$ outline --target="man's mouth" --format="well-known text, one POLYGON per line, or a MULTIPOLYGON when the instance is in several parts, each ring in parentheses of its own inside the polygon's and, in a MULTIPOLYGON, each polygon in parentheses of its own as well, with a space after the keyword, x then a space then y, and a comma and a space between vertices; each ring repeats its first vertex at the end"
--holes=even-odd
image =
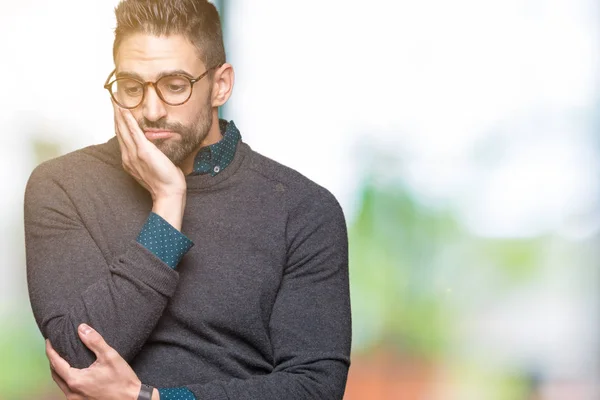
POLYGON ((144 130, 145 135, 148 140, 163 139, 169 138, 170 137, 174 135, 173 131, 157 129, 146 129, 148 130, 144 130))

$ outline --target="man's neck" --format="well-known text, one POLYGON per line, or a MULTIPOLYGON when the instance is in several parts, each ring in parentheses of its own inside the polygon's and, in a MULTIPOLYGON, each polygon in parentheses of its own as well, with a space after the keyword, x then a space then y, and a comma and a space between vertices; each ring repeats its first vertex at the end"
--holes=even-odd
POLYGON ((207 136, 193 152, 181 163, 180 167, 184 175, 188 175, 193 172, 194 162, 195 158, 197 154, 203 147, 207 147, 220 141, 223 137, 222 133, 221 133, 219 124, 218 111, 214 111, 213 114, 212 123, 207 136))

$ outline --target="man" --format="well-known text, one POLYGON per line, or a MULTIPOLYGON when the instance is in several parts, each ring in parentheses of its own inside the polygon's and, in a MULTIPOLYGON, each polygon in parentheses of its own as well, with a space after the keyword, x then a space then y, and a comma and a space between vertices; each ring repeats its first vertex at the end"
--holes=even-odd
POLYGON ((124 0, 118 5, 114 49, 115 70, 105 84, 113 102, 116 136, 104 144, 87 147, 38 166, 30 176, 25 195, 25 230, 29 292, 36 321, 45 339, 53 377, 68 399, 320 399, 342 399, 349 365, 350 327, 346 229, 342 212, 333 195, 298 173, 254 152, 242 139, 233 121, 218 120, 218 108, 229 99, 235 78, 232 66, 226 62, 218 13, 210 3, 200 0, 124 0))

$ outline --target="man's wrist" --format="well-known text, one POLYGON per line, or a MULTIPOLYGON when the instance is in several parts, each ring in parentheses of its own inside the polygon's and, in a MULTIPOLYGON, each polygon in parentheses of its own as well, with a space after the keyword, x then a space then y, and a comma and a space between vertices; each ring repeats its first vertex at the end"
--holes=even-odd
POLYGON ((168 197, 159 197, 154 200, 152 211, 161 217, 176 229, 181 231, 182 220, 186 202, 186 195, 176 195, 168 197))

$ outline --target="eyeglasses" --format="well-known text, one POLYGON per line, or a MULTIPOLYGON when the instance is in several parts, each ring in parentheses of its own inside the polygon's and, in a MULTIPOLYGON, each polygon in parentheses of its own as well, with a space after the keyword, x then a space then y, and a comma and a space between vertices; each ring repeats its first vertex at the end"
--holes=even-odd
POLYGON ((152 85, 155 89, 160 99, 165 103, 172 106, 177 106, 186 103, 190 98, 192 94, 193 85, 207 75, 211 70, 220 67, 218 65, 208 69, 202 74, 196 78, 191 78, 185 75, 179 74, 166 75, 154 82, 143 82, 133 78, 127 77, 120 78, 110 81, 117 70, 113 70, 105 82, 104 88, 108 90, 113 100, 120 106, 127 109, 132 109, 138 107, 144 100, 147 86, 152 85))

